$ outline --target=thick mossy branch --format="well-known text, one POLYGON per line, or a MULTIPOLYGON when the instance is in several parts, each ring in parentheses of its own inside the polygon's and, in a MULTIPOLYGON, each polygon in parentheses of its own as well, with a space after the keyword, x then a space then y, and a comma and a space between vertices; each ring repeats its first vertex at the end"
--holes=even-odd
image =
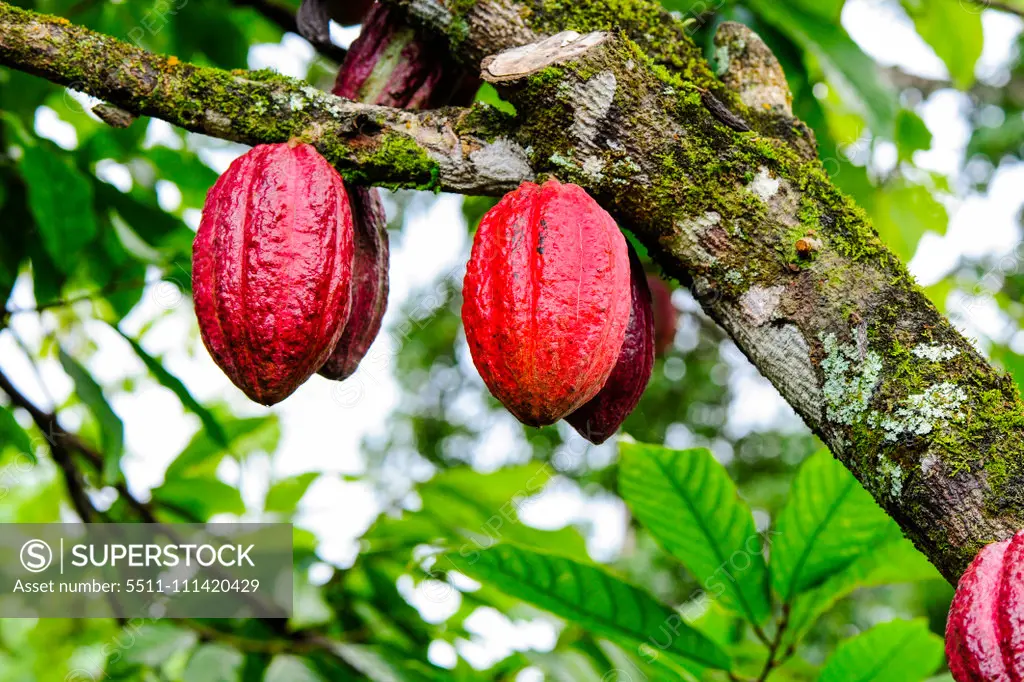
POLYGON ((69 23, 66 19, 38 14, 0 2, 0 62, 97 97, 131 114, 157 117, 185 129, 247 144, 282 142, 295 138, 312 143, 349 180, 380 185, 500 195, 530 175, 521 151, 501 136, 512 122, 492 112, 455 109, 416 113, 352 102, 324 93, 303 82, 268 71, 227 71, 181 63, 177 58, 154 55, 129 44, 69 23))

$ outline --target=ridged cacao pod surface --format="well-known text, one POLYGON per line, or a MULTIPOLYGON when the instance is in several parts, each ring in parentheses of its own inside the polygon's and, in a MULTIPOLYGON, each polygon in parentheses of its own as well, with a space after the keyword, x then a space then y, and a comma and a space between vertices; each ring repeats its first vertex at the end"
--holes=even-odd
POLYGON ((550 179, 541 186, 527 182, 505 196, 482 219, 474 240, 464 282, 462 316, 473 361, 490 391, 523 423, 534 426, 551 424, 589 401, 599 392, 616 364, 630 317, 630 269, 626 243, 612 218, 580 187, 550 179))
POLYGON ((630 280, 631 310, 625 337, 614 368, 605 384, 594 398, 566 417, 566 421, 583 437, 595 444, 602 443, 614 434, 638 403, 650 379, 655 359, 655 330, 651 293, 643 266, 633 248, 627 241, 631 273, 630 280))
POLYGON ((337 341, 348 318, 353 259, 353 224, 348 198, 341 177, 309 144, 259 145, 234 161, 209 192, 193 247, 193 293, 201 334, 208 351, 227 376, 254 401, 270 406, 288 396, 324 363, 337 341))
POLYGON ((318 372, 329 379, 342 380, 353 374, 380 330, 387 303, 389 284, 389 247, 386 216, 377 191, 373 188, 355 187, 349 191, 354 227, 354 252, 351 305, 348 321, 333 351, 318 372))
POLYGON ((1016 682, 1024 679, 1024 531, 1020 531, 1009 540, 992 543, 982 549, 961 578, 951 605, 946 628, 946 651, 951 673, 957 682, 1016 682))

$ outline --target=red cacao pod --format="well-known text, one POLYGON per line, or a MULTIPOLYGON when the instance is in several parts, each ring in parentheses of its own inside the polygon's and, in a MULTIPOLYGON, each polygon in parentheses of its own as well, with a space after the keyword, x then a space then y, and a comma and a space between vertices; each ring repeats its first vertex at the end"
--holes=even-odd
POLYGON ((602 443, 615 433, 618 428, 637 405, 650 379, 655 359, 655 331, 651 294, 643 267, 632 246, 627 242, 630 266, 631 311, 624 341, 620 350, 616 364, 607 381, 594 398, 566 417, 566 421, 583 437, 595 444, 602 443))
POLYGON ((388 266, 389 252, 386 216, 377 191, 372 188, 356 187, 349 192, 354 226, 354 255, 352 281, 351 308, 346 325, 330 356, 318 373, 330 379, 342 380, 352 375, 380 330, 387 303, 389 284, 388 266))
POLYGON ((527 182, 501 199, 482 219, 475 238, 464 282, 462 316, 472 357, 488 389, 523 423, 534 426, 550 425, 592 399, 604 385, 617 361, 630 317, 630 269, 626 243, 613 220, 581 187, 552 179, 540 186, 527 182))
POLYGON ((259 145, 234 161, 209 192, 193 247, 193 291, 202 339, 214 360, 231 380, 253 400, 269 406, 287 397, 323 364, 336 343, 348 318, 353 259, 353 226, 348 198, 340 174, 308 144, 259 145))
POLYGON ((990 544, 982 549, 961 578, 951 605, 946 628, 946 651, 951 673, 957 682, 1017 682, 1024 679, 1024 530, 1007 540, 990 544))
POLYGON ((660 277, 652 274, 646 277, 652 294, 654 323, 655 327, 655 352, 658 357, 664 356, 674 342, 677 329, 678 312, 671 300, 671 290, 660 277))

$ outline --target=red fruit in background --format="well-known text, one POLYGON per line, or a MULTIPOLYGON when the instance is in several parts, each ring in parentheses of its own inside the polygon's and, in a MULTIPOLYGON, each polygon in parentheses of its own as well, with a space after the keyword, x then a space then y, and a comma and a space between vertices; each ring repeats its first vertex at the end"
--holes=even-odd
POLYGON ((388 266, 389 250, 386 216, 377 191, 371 188, 355 187, 349 192, 354 226, 354 256, 352 280, 351 308, 346 325, 333 351, 318 372, 329 379, 342 380, 353 374, 380 330, 387 303, 389 284, 388 266))
POLYGON ((627 242, 630 266, 631 311, 624 341, 620 350, 616 364, 607 381, 594 398, 566 417, 566 421, 583 437, 595 444, 603 443, 615 432, 637 405, 650 379, 655 359, 655 331, 651 293, 643 267, 632 246, 627 242))
POLYGON ((589 401, 599 392, 616 364, 630 317, 630 269, 625 240, 613 220, 581 187, 552 179, 540 186, 527 182, 501 199, 480 221, 464 282, 462 316, 473 361, 490 391, 523 423, 534 426, 551 424, 589 401))
POLYGON ((320 367, 334 347, 348 318, 353 258, 353 225, 348 199, 340 174, 308 144, 259 145, 234 161, 209 192, 193 247, 193 294, 202 338, 216 363, 234 383, 255 401, 269 406, 285 398, 320 367))
POLYGON ((982 549, 961 578, 951 605, 946 628, 946 651, 951 673, 957 682, 1015 682, 1024 679, 1024 531, 1020 531, 1010 540, 992 543, 982 549))
POLYGON ((652 296, 652 304, 655 330, 654 335, 655 352, 658 357, 664 356, 674 342, 677 329, 678 313, 671 300, 671 291, 665 282, 656 275, 647 275, 647 280, 652 296))
POLYGON ((350 47, 344 62, 340 67, 332 93, 344 98, 387 106, 411 109, 434 108, 450 103, 454 93, 468 89, 472 92, 469 99, 458 104, 468 104, 479 87, 478 78, 469 77, 448 58, 442 46, 429 43, 404 22, 400 14, 379 3, 374 3, 363 21, 360 34, 350 47))

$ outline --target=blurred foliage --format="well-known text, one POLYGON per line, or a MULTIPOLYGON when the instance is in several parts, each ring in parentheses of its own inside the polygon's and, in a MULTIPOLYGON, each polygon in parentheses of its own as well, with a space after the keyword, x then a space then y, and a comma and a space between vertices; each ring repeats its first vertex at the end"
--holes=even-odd
MULTIPOLYGON (((768 654, 761 639, 780 639, 770 680, 922 680, 941 667, 939 643, 951 590, 855 483, 789 411, 753 420, 766 385, 682 288, 672 294, 680 318, 675 344, 657 363, 651 385, 623 429, 640 442, 695 449, 665 459, 701 470, 647 471, 668 450, 636 444, 621 464, 615 444, 591 447, 563 425, 525 430, 489 396, 472 366, 459 320, 461 269, 444 273, 393 306, 379 344, 398 391, 385 430, 362 443, 364 470, 349 477, 373 491, 380 506, 352 561, 329 565, 302 519, 302 499, 321 477, 319 471, 272 478, 258 500, 244 498, 223 472, 275 455, 283 434, 277 414, 247 410, 236 394, 205 402, 152 351, 171 327, 177 345, 202 356, 193 320, 186 331, 164 324, 189 315, 191 241, 206 191, 239 147, 142 119, 125 130, 108 128, 87 110, 96 102, 22 73, 0 68, 0 300, 9 301, 0 321, 1 367, 40 367, 39 377, 70 394, 53 406, 97 458, 75 457, 98 508, 110 520, 265 519, 296 521, 296 614, 291 620, 163 622, 136 630, 112 621, 0 620, 0 681, 80 679, 301 682, 319 680, 551 680, 725 679, 713 668, 729 656, 740 676, 758 675, 768 654), (122 465, 133 455, 116 401, 141 389, 159 389, 181 404, 181 429, 195 431, 139 505, 128 497, 122 465), (558 636, 545 647, 502 642, 493 661, 479 655, 484 615, 514 628, 539 618, 553 624, 558 636), (751 582, 726 582, 718 594, 709 580, 754 528, 769 550, 747 555, 751 582), (645 655, 646 626, 675 606, 686 619, 673 625, 682 636, 669 657, 645 655), (544 527, 543 508, 568 496, 586 502, 561 528, 544 527), (99 377, 94 359, 111 348, 134 372, 126 378, 99 377), (39 319, 42 336, 23 339, 16 322, 22 315, 39 319), (867 658, 892 662, 873 678, 853 676, 867 658), (595 540, 620 531, 625 537, 611 548, 595 540), (837 519, 820 516, 829 503, 843 510, 837 519), (465 562, 466 551, 489 559, 465 562)), ((904 259, 912 258, 925 233, 944 234, 952 206, 987 193, 998 170, 1011 168, 1024 154, 1024 65, 1018 40, 1007 65, 980 74, 975 67, 984 46, 980 7, 956 0, 884 0, 885 11, 901 13, 949 70, 948 80, 928 80, 876 63, 842 27, 843 0, 663 0, 666 7, 689 19, 693 37, 714 61, 713 32, 722 20, 744 21, 763 36, 783 64, 794 95, 794 111, 814 128, 823 161, 833 180, 870 213, 883 240, 904 259), (926 157, 940 142, 926 124, 928 102, 952 93, 968 128, 957 169, 936 172, 926 157)), ((283 33, 265 10, 297 7, 289 1, 40 0, 16 2, 189 61, 234 69, 266 64, 283 33)), ((1008 255, 960 262, 927 292, 994 359, 1024 383, 1023 272, 1019 246, 1008 255)), ((0 521, 54 522, 67 516, 71 505, 42 433, 24 409, 0 405, 0 521)), ((389 197, 394 240, 428 201, 400 192, 389 197)), ((314 55, 300 61, 310 83, 329 88, 335 65, 314 55)), ((462 208, 470 233, 493 200, 466 197, 462 208)))

